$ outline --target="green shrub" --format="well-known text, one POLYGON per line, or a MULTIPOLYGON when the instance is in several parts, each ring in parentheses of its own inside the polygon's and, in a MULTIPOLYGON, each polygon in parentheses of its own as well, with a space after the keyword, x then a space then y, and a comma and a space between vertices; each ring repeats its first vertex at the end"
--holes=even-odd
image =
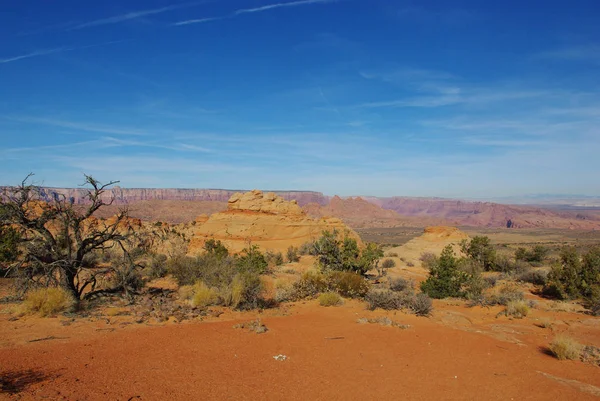
POLYGON ((519 247, 515 252, 515 260, 527 262, 532 263, 538 263, 536 264, 542 263, 547 256, 549 252, 548 248, 541 245, 536 245, 530 250, 525 249, 527 248, 519 247))
POLYGON ((73 309, 76 303, 71 294, 67 291, 59 287, 50 287, 48 288, 41 288, 29 291, 26 295, 22 305, 24 312, 30 314, 38 314, 43 317, 54 315, 58 313, 69 311, 73 309))
POLYGON ((342 299, 338 293, 334 292, 326 292, 321 294, 318 298, 319 304, 326 307, 333 306, 338 306, 342 304, 343 303, 342 299))
POLYGON ((547 282, 543 290, 546 295, 554 296, 560 299, 569 299, 583 297, 590 300, 594 295, 594 288, 600 286, 600 247, 594 247, 581 257, 575 247, 566 247, 561 250, 559 263, 555 264, 548 275, 547 282))
POLYGON ((527 302, 523 300, 514 300, 507 303, 505 312, 507 316, 515 317, 520 319, 521 318, 526 317, 529 313, 530 308, 527 302))
POLYGON ((288 263, 298 262, 300 259, 299 253, 299 249, 297 247, 291 246, 287 249, 286 257, 287 256, 288 263))
POLYGON ((352 298, 363 297, 368 292, 370 287, 369 284, 365 278, 359 274, 351 272, 337 271, 333 271, 326 274, 326 278, 327 286, 330 291, 335 291, 345 297, 352 298))
POLYGON ((573 339, 565 335, 558 335, 550 344, 549 349, 557 359, 562 360, 579 360, 581 357, 583 346, 573 339))
POLYGON ((427 294, 423 293, 419 293, 413 297, 410 305, 410 309, 418 316, 429 316, 433 309, 433 304, 431 298, 427 294))
POLYGON ((225 245, 224 246, 220 240, 209 239, 204 244, 203 248, 206 252, 212 256, 216 257, 218 259, 226 258, 229 254, 229 252, 225 245))
POLYGON ((172 274, 180 286, 187 285, 192 285, 199 280, 205 282, 208 286, 220 288, 229 285, 238 271, 235 258, 229 257, 219 257, 207 253, 194 258, 193 257, 181 256, 169 259, 167 262, 167 271, 172 274))
POLYGON ((19 250, 19 244, 21 240, 21 237, 19 233, 15 228, 8 226, 0 226, 0 267, 5 263, 9 263, 15 261, 21 253, 19 250))
POLYGON ((469 279, 469 275, 459 269, 459 263, 450 244, 443 249, 441 256, 430 264, 430 275, 425 281, 421 283, 421 290, 433 298, 461 297, 465 295, 462 289, 465 284, 469 279))
POLYGON ((321 269, 325 271, 349 271, 364 274, 368 271, 377 267, 377 262, 383 255, 382 249, 376 244, 370 243, 361 251, 358 246, 357 241, 346 233, 343 239, 339 239, 339 234, 337 230, 331 232, 327 231, 323 231, 322 235, 313 245, 314 251, 321 269))
POLYGON ((267 272, 268 268, 268 263, 264 255, 260 251, 259 247, 255 245, 252 245, 247 248, 243 249, 240 257, 235 261, 239 271, 246 272, 252 272, 258 274, 263 274, 267 272))
POLYGON ((497 256, 488 236, 475 236, 470 241, 466 240, 461 241, 461 252, 481 266, 486 271, 494 270, 496 257, 497 256))

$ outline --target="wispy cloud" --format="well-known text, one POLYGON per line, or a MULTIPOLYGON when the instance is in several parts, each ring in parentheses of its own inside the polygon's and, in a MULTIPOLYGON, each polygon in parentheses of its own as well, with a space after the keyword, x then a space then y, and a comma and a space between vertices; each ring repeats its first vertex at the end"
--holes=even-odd
POLYGON ((137 129, 107 126, 90 123, 85 123, 36 117, 26 116, 3 116, 4 119, 26 123, 52 126, 89 132, 122 135, 143 136, 149 133, 145 131, 141 131, 137 129))
POLYGON ((125 42, 124 40, 119 40, 117 41, 112 41, 101 43, 83 46, 73 47, 63 47, 45 50, 40 50, 21 55, 3 59, 0 59, 0 64, 3 64, 30 58, 37 57, 54 54, 77 50, 81 50, 101 46, 125 42))
POLYGON ((223 19, 227 17, 212 17, 208 18, 204 18, 188 20, 177 22, 171 25, 176 26, 180 26, 192 24, 204 23, 208 22, 223 19))
POLYGON ((3 59, 0 59, 0 64, 8 63, 24 59, 52 54, 72 50, 68 48, 57 48, 53 49, 36 51, 21 55, 3 59))
POLYGON ((360 103, 353 108, 389 108, 418 107, 429 108, 461 104, 466 105, 477 105, 514 100, 535 98, 543 96, 557 95, 556 92, 545 90, 534 90, 514 89, 502 87, 482 87, 467 83, 459 77, 446 72, 423 69, 403 68, 390 69, 392 70, 373 72, 359 71, 359 75, 366 80, 378 81, 408 90, 407 95, 399 99, 373 101, 360 103))
POLYGON ((534 58, 541 59, 546 59, 568 61, 591 61, 600 62, 600 45, 593 44, 587 45, 573 46, 539 53, 533 56, 534 58))
POLYGON ((295 7, 304 5, 330 3, 339 0, 299 0, 295 1, 278 3, 270 4, 258 7, 242 9, 237 9, 227 16, 215 17, 210 17, 186 20, 177 22, 172 24, 174 26, 181 26, 193 24, 202 23, 229 18, 233 18, 240 15, 245 14, 262 12, 274 9, 286 7, 295 7))
POLYGON ((151 15, 155 15, 174 10, 192 6, 199 4, 199 2, 190 2, 181 4, 168 6, 159 8, 135 11, 109 17, 86 22, 76 25, 67 30, 76 30, 104 25, 115 24, 151 15))
POLYGON ((246 13, 250 13, 261 12, 277 8, 298 6, 311 4, 322 3, 329 3, 334 0, 300 0, 298 1, 286 2, 267 5, 255 8, 241 9, 235 11, 234 14, 237 15, 246 13))

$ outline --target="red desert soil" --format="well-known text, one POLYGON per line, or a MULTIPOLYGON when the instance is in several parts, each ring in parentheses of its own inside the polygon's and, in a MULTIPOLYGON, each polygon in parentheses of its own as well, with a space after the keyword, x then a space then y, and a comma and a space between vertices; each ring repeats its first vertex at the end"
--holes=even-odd
MULTIPOLYGON (((436 310, 433 318, 421 318, 402 313, 388 314, 394 321, 411 325, 409 329, 357 323, 357 318, 379 316, 383 313, 366 311, 363 304, 351 301, 338 308, 320 308, 312 301, 291 306, 288 316, 274 316, 272 311, 263 312, 262 322, 270 329, 267 333, 259 334, 231 327, 237 322, 250 320, 259 314, 226 314, 212 322, 198 322, 150 327, 139 325, 109 331, 97 329, 111 327, 103 322, 85 323, 62 327, 58 319, 8 321, 7 315, 0 315, 0 334, 3 340, 12 333, 28 334, 34 340, 43 329, 44 336, 55 335, 58 339, 28 343, 27 336, 9 345, 0 345, 0 369, 3 375, 31 370, 31 384, 16 394, 0 394, 0 399, 36 400, 41 399, 64 400, 360 400, 368 399, 455 400, 591 400, 600 397, 600 368, 578 362, 561 362, 546 354, 540 347, 548 343, 553 334, 551 330, 534 326, 531 318, 513 322, 505 318, 495 319, 495 310, 476 308, 467 312, 474 322, 495 321, 520 339, 517 343, 491 336, 474 328, 470 330, 440 322, 448 309, 436 310), (286 361, 277 361, 272 357, 281 354, 288 356, 286 361)), ((562 318, 570 318, 598 333, 598 319, 566 313, 562 318)))

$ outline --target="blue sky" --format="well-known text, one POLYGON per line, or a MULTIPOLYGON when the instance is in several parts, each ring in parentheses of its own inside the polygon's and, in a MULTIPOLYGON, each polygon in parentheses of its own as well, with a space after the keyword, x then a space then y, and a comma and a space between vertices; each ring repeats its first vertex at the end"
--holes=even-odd
POLYGON ((48 1, 25 0, 0 4, 0 184, 16 184, 30 171, 45 185, 73 187, 82 182, 82 172, 103 181, 120 180, 123 187, 163 187, 303 189, 341 195, 391 195, 484 198, 541 193, 600 195, 598 176, 600 169, 600 3, 596 1, 533 1, 252 0, 168 2, 164 0, 48 1))

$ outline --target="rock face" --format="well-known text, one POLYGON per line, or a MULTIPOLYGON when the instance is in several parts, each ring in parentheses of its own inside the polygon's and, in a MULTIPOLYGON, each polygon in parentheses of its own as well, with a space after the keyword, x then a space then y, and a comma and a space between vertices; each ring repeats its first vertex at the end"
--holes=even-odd
POLYGON ((231 252, 238 253, 250 244, 259 246, 263 251, 285 252, 289 246, 300 246, 304 243, 319 238, 323 230, 337 230, 341 233, 347 232, 361 244, 360 237, 338 218, 327 218, 315 219, 308 217, 295 201, 287 201, 273 193, 264 193, 257 190, 242 194, 237 192, 228 200, 228 211, 212 214, 203 224, 201 219, 197 220, 196 229, 190 243, 188 254, 193 255, 198 254, 202 249, 206 240, 213 238, 222 241, 231 252))
POLYGON ((286 201, 272 192, 264 193, 258 190, 254 190, 246 193, 236 193, 232 195, 228 202, 228 210, 243 210, 263 213, 276 214, 298 215, 302 212, 296 200, 286 201))
POLYGON ((401 215, 419 219, 430 218, 440 219, 440 223, 462 226, 495 227, 506 227, 507 221, 511 220, 514 228, 532 228, 536 227, 551 228, 600 229, 600 216, 592 211, 585 212, 583 220, 577 217, 578 211, 559 211, 532 206, 514 205, 507 205, 489 202, 479 202, 434 198, 412 198, 404 197, 376 198, 370 197, 366 200, 383 208, 392 210, 401 215))
MULTIPOLYGON (((198 201, 211 201, 226 202, 237 191, 218 189, 188 189, 156 188, 123 188, 116 186, 108 190, 104 194, 104 200, 107 201, 114 198, 117 204, 124 204, 142 201, 157 200, 198 201)), ((328 203, 328 198, 319 192, 307 191, 275 191, 274 193, 286 200, 296 200, 300 206, 313 202, 323 205, 328 203)), ((52 198, 53 193, 62 194, 68 198, 72 198, 75 204, 83 204, 87 203, 86 195, 87 191, 81 188, 43 188, 43 193, 48 200, 52 198)))

